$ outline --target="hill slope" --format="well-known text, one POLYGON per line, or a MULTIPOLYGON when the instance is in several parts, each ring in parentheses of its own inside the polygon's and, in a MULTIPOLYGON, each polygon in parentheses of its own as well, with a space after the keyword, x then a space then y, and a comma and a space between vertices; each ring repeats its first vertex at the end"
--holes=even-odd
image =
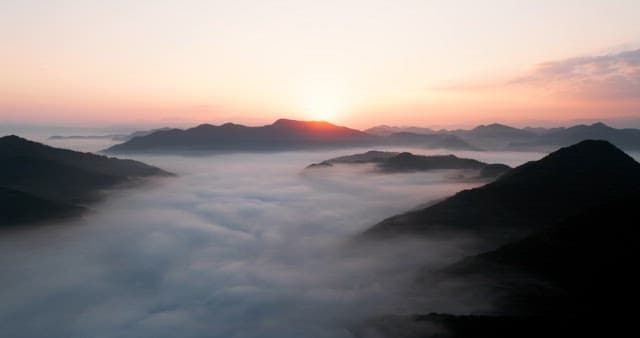
POLYGON ((369 236, 389 236, 405 234, 427 234, 434 235, 460 231, 473 233, 483 238, 502 241, 521 236, 581 211, 587 208, 619 197, 635 191, 640 187, 640 164, 611 144, 605 141, 584 141, 577 144, 554 152, 540 160, 527 163, 512 170, 497 180, 482 187, 463 191, 435 205, 389 218, 374 226, 364 233, 369 236))
POLYGON ((510 170, 510 167, 502 164, 489 164, 472 159, 464 158, 460 158, 454 155, 433 155, 427 156, 421 155, 417 155, 407 152, 389 152, 372 150, 365 153, 351 155, 338 157, 309 165, 307 169, 316 168, 325 168, 333 166, 335 164, 374 164, 377 171, 385 173, 416 172, 423 171, 453 169, 477 171, 480 177, 488 178, 497 177, 510 170))
POLYGON ((635 289, 637 280, 628 269, 636 263, 637 213, 637 203, 640 198, 639 192, 605 204, 591 208, 520 240, 505 245, 495 250, 469 258, 449 268, 448 272, 457 276, 481 276, 485 282, 500 287, 500 311, 505 312, 513 311, 531 314, 586 314, 613 307, 622 308, 627 295, 635 289), (622 279, 615 276, 625 275, 622 279))
POLYGON ((33 220, 49 215, 53 216, 79 210, 78 204, 83 205, 99 199, 103 190, 137 182, 142 178, 154 176, 168 176, 172 174, 155 167, 131 160, 123 160, 51 147, 15 136, 0 137, 0 185, 4 207, 2 224, 12 220, 33 220))

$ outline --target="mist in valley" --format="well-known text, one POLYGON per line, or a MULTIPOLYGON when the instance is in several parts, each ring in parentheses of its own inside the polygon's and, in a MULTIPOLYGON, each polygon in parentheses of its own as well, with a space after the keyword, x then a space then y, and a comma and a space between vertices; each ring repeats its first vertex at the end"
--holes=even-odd
MULTIPOLYGON (((465 256, 474 239, 456 237, 449 240, 401 239, 402 243, 356 243, 354 236, 387 217, 484 183, 477 181, 455 181, 450 171, 404 174, 374 174, 360 168, 332 168, 326 171, 303 171, 307 164, 368 149, 334 151, 228 154, 195 157, 173 156, 139 156, 131 157, 179 174, 174 178, 155 180, 142 187, 111 192, 107 199, 91 207, 94 211, 74 221, 37 228, 6 231, 0 237, 0 298, 0 336, 106 337, 352 337, 351 328, 372 316, 435 311, 471 311, 484 305, 468 300, 458 303, 439 290, 423 293, 423 297, 405 297, 413 284, 416 271, 441 267, 465 256)), ((455 152, 459 156, 515 165, 543 156, 534 153, 455 152)), ((452 153, 412 149, 416 154, 452 153)), ((74 148, 97 151, 85 143, 74 148)))

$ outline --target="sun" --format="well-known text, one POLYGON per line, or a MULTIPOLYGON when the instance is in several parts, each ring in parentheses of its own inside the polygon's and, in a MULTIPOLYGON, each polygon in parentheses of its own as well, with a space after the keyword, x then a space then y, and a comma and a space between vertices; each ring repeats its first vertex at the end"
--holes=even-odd
POLYGON ((317 121, 334 121, 340 117, 344 110, 344 105, 340 96, 336 95, 330 95, 327 93, 315 93, 306 97, 303 109, 304 113, 309 119, 317 121))

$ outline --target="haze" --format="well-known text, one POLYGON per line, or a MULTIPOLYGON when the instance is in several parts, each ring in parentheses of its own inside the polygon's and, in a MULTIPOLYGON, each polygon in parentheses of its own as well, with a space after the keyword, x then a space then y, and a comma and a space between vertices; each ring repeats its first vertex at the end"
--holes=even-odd
MULTIPOLYGON (((417 269, 437 267, 461 257, 472 242, 461 237, 443 241, 407 239, 400 245, 393 241, 368 248, 350 245, 350 238, 385 217, 482 183, 451 181, 446 172, 387 175, 363 175, 357 170, 326 173, 305 173, 301 170, 309 163, 331 156, 356 152, 362 149, 346 149, 332 152, 296 152, 272 154, 238 154, 203 157, 141 156, 137 158, 177 173, 178 177, 160 180, 145 187, 116 192, 82 219, 46 227, 5 232, 0 240, 0 264, 4 270, 1 277, 0 332, 7 336, 92 337, 351 337, 350 328, 365 319, 394 309, 401 313, 438 309, 465 311, 479 305, 469 299, 458 303, 444 290, 433 290, 427 295, 406 300, 406 289, 417 269)), ((515 165, 540 155, 533 153, 483 153, 475 157, 489 161, 501 160, 515 165)))

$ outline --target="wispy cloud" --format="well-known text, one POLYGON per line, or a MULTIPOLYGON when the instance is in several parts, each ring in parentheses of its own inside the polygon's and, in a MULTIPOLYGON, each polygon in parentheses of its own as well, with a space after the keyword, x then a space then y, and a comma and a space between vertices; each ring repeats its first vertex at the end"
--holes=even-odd
POLYGON ((501 92, 511 90, 527 90, 542 91, 562 99, 596 100, 603 101, 640 100, 640 49, 635 49, 612 54, 577 57, 560 60, 543 62, 532 67, 529 71, 506 80, 501 80, 458 83, 453 85, 431 88, 433 90, 470 93, 501 92))
POLYGON ((583 99, 606 100, 617 100, 640 99, 640 49, 614 54, 571 58, 563 60, 540 63, 529 73, 508 82, 509 86, 518 86, 522 85, 539 87, 548 89, 560 94, 583 99))

